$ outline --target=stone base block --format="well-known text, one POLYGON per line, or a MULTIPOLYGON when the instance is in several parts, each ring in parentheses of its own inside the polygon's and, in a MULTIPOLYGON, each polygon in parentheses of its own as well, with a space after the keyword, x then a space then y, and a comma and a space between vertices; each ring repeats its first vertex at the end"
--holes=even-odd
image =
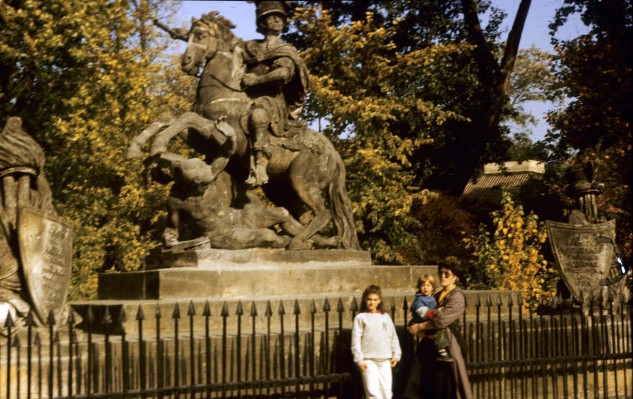
POLYGON ((164 251, 159 250, 147 259, 148 269, 194 267, 208 269, 229 270, 235 268, 254 267, 258 268, 279 267, 327 268, 334 267, 367 266, 372 265, 369 251, 341 250, 317 250, 291 251, 280 249, 255 249, 233 250, 211 249, 200 249, 180 252, 164 251))
POLYGON ((99 299, 110 300, 211 298, 215 299, 262 298, 281 296, 288 298, 328 293, 335 295, 342 293, 361 293, 368 284, 378 284, 386 291, 414 291, 417 278, 421 273, 434 273, 437 268, 430 266, 356 266, 338 267, 268 265, 264 266, 220 267, 199 268, 185 267, 122 273, 106 273, 99 276, 98 294, 99 299))

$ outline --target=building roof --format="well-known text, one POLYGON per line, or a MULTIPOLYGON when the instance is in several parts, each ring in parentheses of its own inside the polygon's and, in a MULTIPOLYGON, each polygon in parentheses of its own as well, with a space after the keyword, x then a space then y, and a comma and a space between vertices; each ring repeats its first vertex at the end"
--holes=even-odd
POLYGON ((505 162, 502 167, 494 163, 485 165, 483 174, 477 180, 471 179, 464 189, 461 200, 487 207, 495 207, 499 205, 501 200, 502 188, 509 192, 514 196, 518 196, 522 187, 532 179, 541 179, 544 173, 544 166, 542 162, 536 161, 528 161, 521 163, 513 162, 505 162))

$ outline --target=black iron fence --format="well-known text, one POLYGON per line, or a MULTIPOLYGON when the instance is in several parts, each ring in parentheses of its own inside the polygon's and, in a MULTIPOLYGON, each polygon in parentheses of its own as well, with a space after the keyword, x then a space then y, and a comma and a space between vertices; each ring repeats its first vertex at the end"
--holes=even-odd
MULTIPOLYGON (((95 320, 93 309, 88 308, 84 322, 103 327, 104 335, 77 329, 75 315, 57 321, 51 313, 45 327, 36 328, 30 316, 23 325, 16 325, 9 319, 2 330, 0 341, 0 398, 360 398, 362 393, 350 353, 350 325, 358 309, 356 299, 346 303, 340 299, 333 307, 326 298, 322 303, 312 302, 302 308, 297 300, 288 312, 283 301, 273 304, 268 300, 262 313, 254 303, 244 307, 240 301, 231 310, 226 303, 213 315, 208 302, 198 310, 192 301, 182 314, 178 304, 167 314, 159 308, 139 306, 130 316, 122 308, 114 318, 108 308, 95 320), (172 328, 164 329, 164 318, 170 318, 172 328)), ((463 324, 469 347, 467 361, 475 398, 633 398, 631 310, 627 303, 594 297, 581 305, 558 301, 548 304, 549 313, 531 314, 522 313, 520 298, 502 301, 500 296, 471 299, 463 324)), ((405 333, 407 298, 391 302, 390 312, 396 323, 403 349, 403 359, 394 371, 394 397, 400 397, 416 343, 405 333)))

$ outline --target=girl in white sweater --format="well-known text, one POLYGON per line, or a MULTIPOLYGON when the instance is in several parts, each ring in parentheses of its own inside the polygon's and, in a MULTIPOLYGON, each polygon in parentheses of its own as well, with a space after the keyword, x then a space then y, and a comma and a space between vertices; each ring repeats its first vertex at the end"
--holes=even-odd
POLYGON ((375 285, 370 285, 363 293, 360 312, 354 319, 352 331, 352 352, 354 360, 361 372, 366 398, 387 399, 392 398, 392 375, 391 368, 395 367, 401 356, 401 350, 393 322, 388 314, 383 312, 381 289, 375 285))

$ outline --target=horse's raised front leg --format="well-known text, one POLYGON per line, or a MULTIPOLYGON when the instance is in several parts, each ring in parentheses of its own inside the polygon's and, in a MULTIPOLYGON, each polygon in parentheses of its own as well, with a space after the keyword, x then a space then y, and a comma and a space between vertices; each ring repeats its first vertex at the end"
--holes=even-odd
POLYGON ((153 123, 139 134, 134 137, 126 153, 126 158, 129 159, 139 158, 143 154, 142 149, 146 145, 147 141, 157 134, 161 129, 174 123, 175 119, 170 116, 162 116, 159 120, 153 123))
POLYGON ((167 151, 167 145, 170 140, 184 130, 191 128, 201 132, 203 135, 208 137, 214 134, 219 134, 215 128, 215 122, 205 118, 194 112, 187 112, 178 118, 168 127, 162 131, 156 134, 153 142, 150 148, 150 156, 165 152, 167 151))

